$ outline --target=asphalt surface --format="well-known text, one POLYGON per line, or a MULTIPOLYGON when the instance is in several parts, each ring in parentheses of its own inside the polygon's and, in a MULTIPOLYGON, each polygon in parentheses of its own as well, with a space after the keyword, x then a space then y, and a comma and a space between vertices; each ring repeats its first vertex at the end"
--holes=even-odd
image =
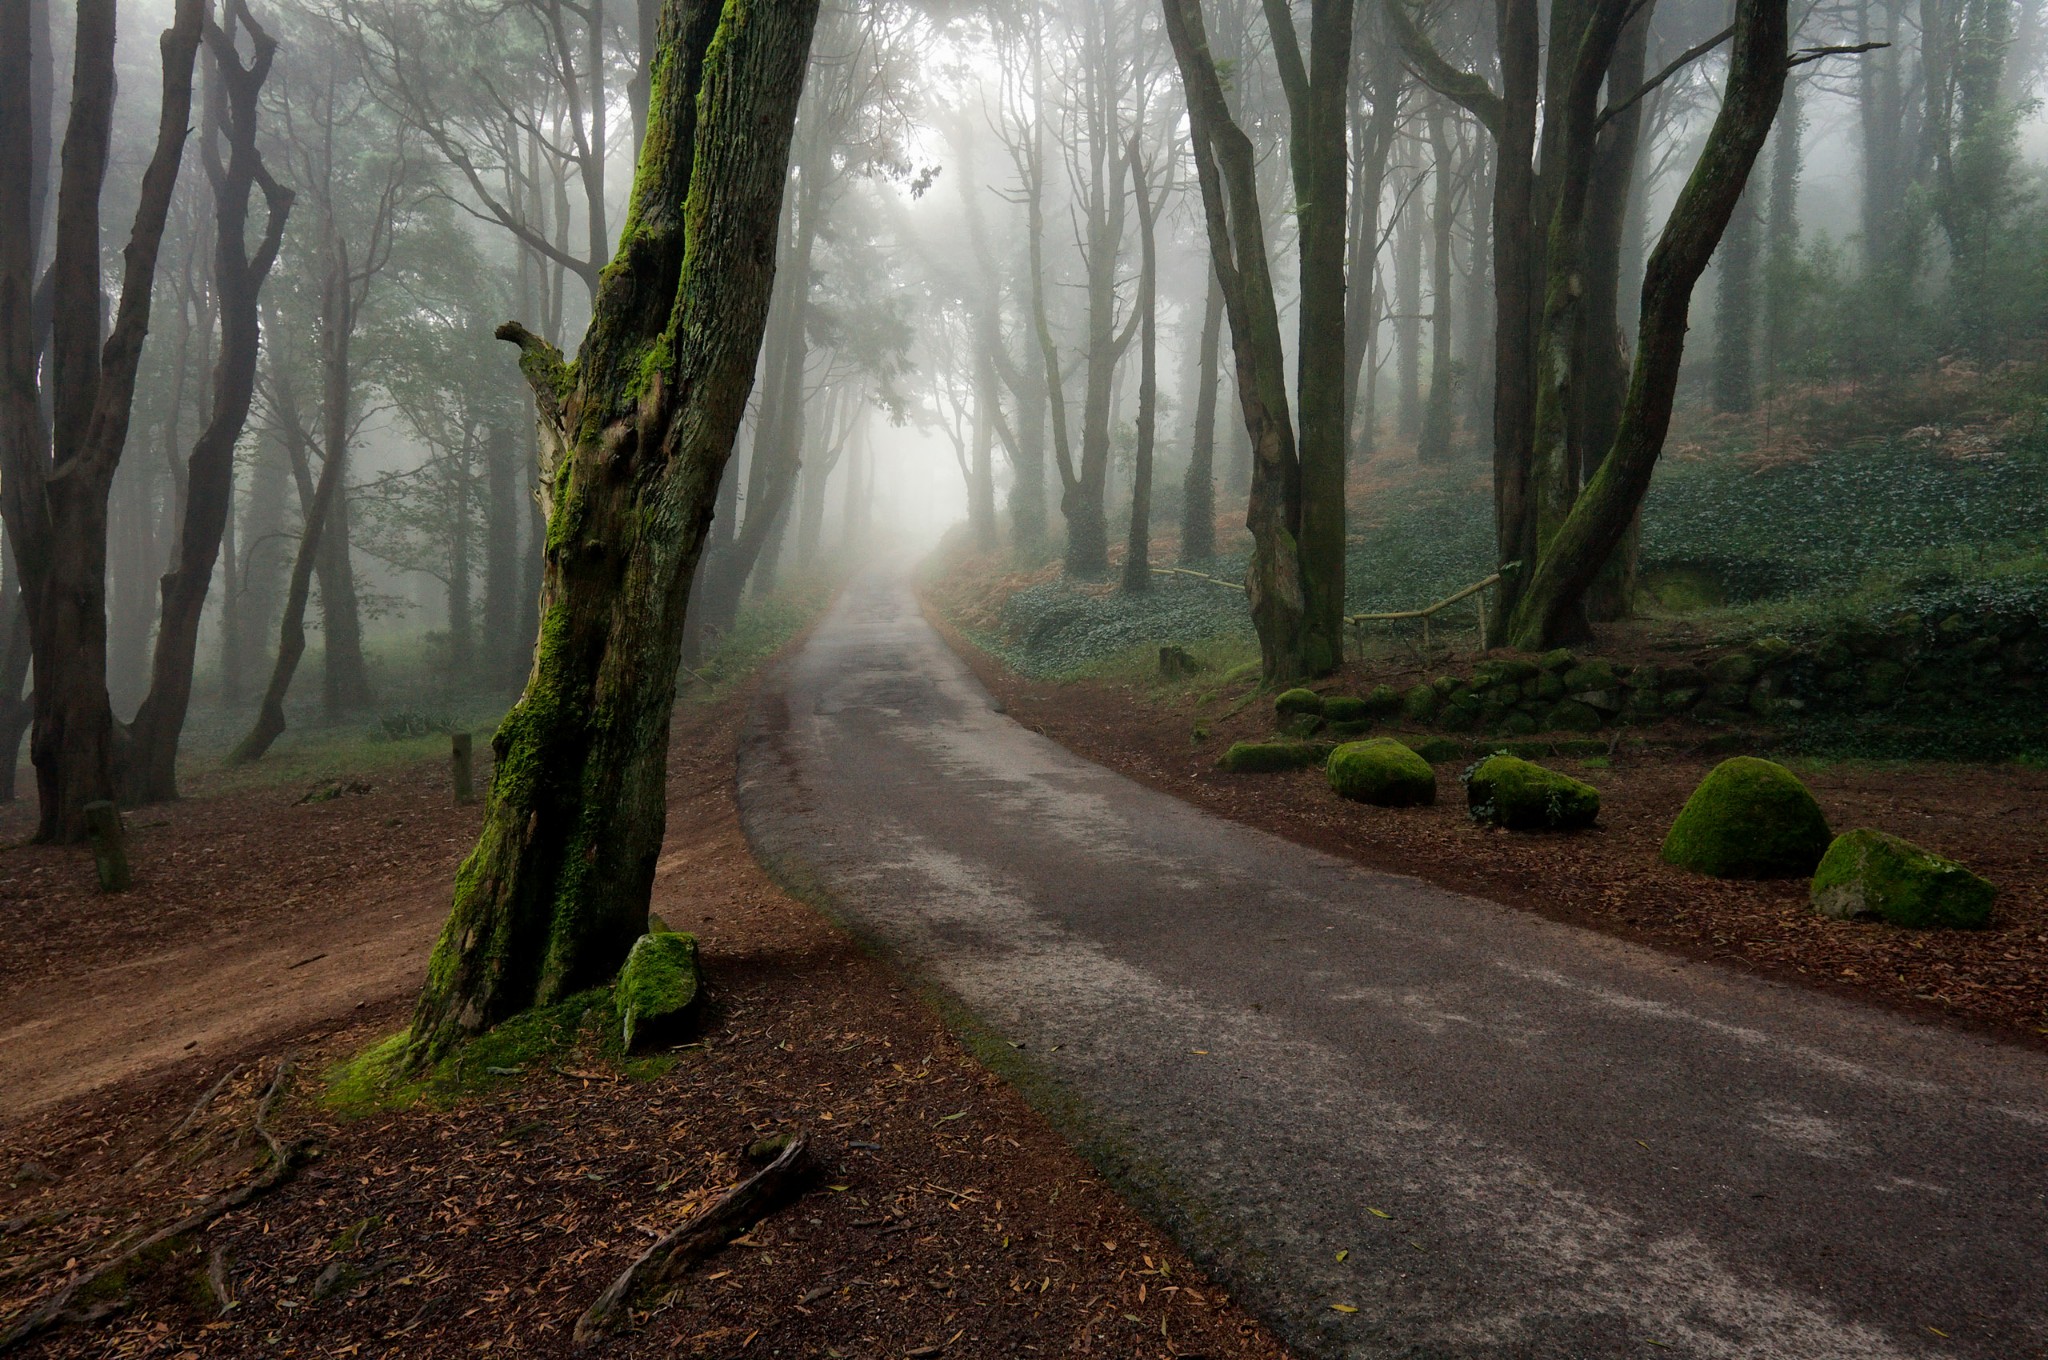
POLYGON ((1313 1355, 1429 1357, 2040 1357, 2048 1349, 2048 1055, 1661 954, 1409 879, 1365 870, 1215 817, 1084 761, 1010 720, 926 622, 900 570, 857 578, 807 644, 763 687, 739 767, 742 819, 761 859, 1013 1047, 1027 1092, 1288 1342, 1313 1355))

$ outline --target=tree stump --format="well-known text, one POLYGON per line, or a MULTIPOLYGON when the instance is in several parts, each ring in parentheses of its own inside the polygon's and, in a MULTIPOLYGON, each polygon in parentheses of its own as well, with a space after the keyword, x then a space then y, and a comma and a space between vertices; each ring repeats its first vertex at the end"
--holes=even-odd
POLYGON ((468 732, 453 733, 451 738, 454 797, 457 804, 465 804, 473 801, 474 794, 473 779, 473 751, 472 734, 468 732))
POLYGON ((92 847, 101 891, 111 893, 126 891, 133 883, 125 846, 124 826, 119 811, 111 801, 101 800, 86 804, 83 810, 92 847))

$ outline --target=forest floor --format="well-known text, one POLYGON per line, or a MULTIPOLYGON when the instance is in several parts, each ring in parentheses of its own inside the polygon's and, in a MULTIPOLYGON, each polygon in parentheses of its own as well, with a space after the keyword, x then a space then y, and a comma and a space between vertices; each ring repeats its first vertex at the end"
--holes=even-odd
POLYGON ((734 756, 745 690, 679 710, 670 765, 670 826, 654 899, 666 921, 699 935, 711 1001, 697 1039, 652 1065, 608 1066, 585 1034, 547 1061, 475 1079, 463 1096, 345 1117, 320 1101, 323 1072, 400 1027, 478 809, 452 806, 441 762, 378 769, 313 785, 239 789, 132 816, 136 890, 102 898, 80 852, 14 845, 0 852, 0 907, 11 919, 0 959, 0 1335, 63 1284, 256 1170, 258 1126, 310 1151, 299 1172, 267 1195, 165 1244, 77 1302, 106 1316, 29 1342, 40 1357, 567 1354, 570 1325, 635 1254, 744 1174, 742 1149, 768 1134, 804 1130, 825 1164, 816 1188, 686 1275, 680 1289, 607 1353, 701 1356, 1004 1357, 1031 1355, 1282 1357, 1283 1350, 1087 1167, 1020 1098, 970 1058, 914 992, 815 913, 773 888, 744 845, 733 804, 734 756))
POLYGON ((1969 1024, 2021 1042, 2048 1043, 2048 848, 2041 809, 2048 806, 2048 770, 2020 766, 1790 759, 1838 830, 1874 825, 1969 865, 2000 888, 1993 924, 1979 931, 1910 931, 1880 924, 1827 920, 1811 911, 1806 880, 1718 881, 1669 866, 1658 856, 1665 833, 1694 787, 1728 752, 1708 754, 1678 746, 1616 747, 1610 756, 1557 764, 1602 790, 1602 814, 1597 827, 1569 835, 1511 834, 1472 823, 1453 777, 1435 806, 1394 810, 1349 803, 1330 792, 1321 770, 1238 775, 1217 770, 1216 757, 1234 741, 1272 738, 1271 703, 1245 697, 1257 681, 1215 688, 1206 703, 1195 690, 1110 678, 1035 680, 1020 677, 949 624, 939 590, 928 594, 926 614, 1015 719, 1098 764, 1218 814, 1328 853, 1691 957, 1969 1024))

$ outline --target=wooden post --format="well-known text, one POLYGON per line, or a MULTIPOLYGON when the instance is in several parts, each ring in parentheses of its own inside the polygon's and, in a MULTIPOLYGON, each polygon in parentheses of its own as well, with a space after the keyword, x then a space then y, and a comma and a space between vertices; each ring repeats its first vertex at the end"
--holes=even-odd
POLYGON ((473 800, 472 734, 465 731, 452 734, 452 758, 455 802, 465 805, 473 800))
POLYGON ((133 883, 125 847, 124 829, 119 811, 111 801, 100 800, 86 804, 83 811, 94 855, 101 892, 113 893, 126 891, 133 883))

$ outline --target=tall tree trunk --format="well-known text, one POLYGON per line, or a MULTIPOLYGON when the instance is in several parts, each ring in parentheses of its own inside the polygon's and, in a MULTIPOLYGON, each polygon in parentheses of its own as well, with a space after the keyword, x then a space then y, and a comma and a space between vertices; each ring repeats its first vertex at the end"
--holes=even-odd
POLYGON ((216 228, 213 295, 221 331, 209 414, 188 459, 183 514, 172 562, 161 583, 161 609, 148 693, 135 714, 123 781, 124 799, 137 804, 177 798, 176 760, 191 695, 201 618, 234 500, 234 453, 252 404, 260 345, 259 292, 278 254, 293 195, 266 172, 256 142, 257 101, 277 44, 252 18, 243 0, 229 0, 226 26, 208 23, 206 38, 211 63, 203 158, 215 198, 216 228), (250 193, 260 185, 267 205, 266 229, 253 256, 245 239, 250 193), (248 30, 254 47, 250 65, 242 66, 234 36, 237 26, 248 30), (228 152, 224 163, 218 149, 223 139, 228 152))
POLYGON ((1778 383, 1790 352, 1797 288, 1799 237, 1797 202, 1801 165, 1804 119, 1799 78, 1788 78, 1783 102, 1773 130, 1774 147, 1766 228, 1764 284, 1763 371, 1766 384, 1778 383))
MULTIPOLYGON (((304 622, 324 536, 331 521, 331 509, 344 473, 345 461, 330 453, 308 495, 303 496, 303 524, 279 623, 279 644, 266 688, 251 728, 223 760, 231 768, 260 760, 287 728, 284 703, 306 645, 304 622)), ((347 290, 345 258, 331 266, 325 288, 347 290)), ((303 483, 309 470, 303 466, 304 451, 295 449, 301 465, 295 468, 303 483)))
POLYGON ((1140 154, 1140 134, 1134 134, 1130 142, 1129 159, 1140 223, 1141 265, 1135 306, 1139 320, 1139 374, 1135 423, 1134 468, 1122 585, 1126 592, 1143 593, 1151 588, 1150 523, 1157 403, 1157 347, 1156 324, 1157 271, 1154 211, 1147 168, 1140 154))
POLYGON ((1519 648, 1534 650, 1554 645, 1582 607, 1584 597, 1637 513, 1668 429, 1693 289, 1732 217, 1753 164, 1769 132, 1786 77, 1787 0, 1738 0, 1729 73, 1723 102, 1692 175, 1678 197, 1647 270, 1638 340, 1628 395, 1612 449, 1552 539, 1509 623, 1509 640, 1519 648))
MULTIPOLYGON (((1642 106, 1640 100, 1615 117, 1599 132, 1590 186, 1582 276, 1585 294, 1579 316, 1570 437, 1578 487, 1590 481, 1614 438, 1626 396, 1629 348, 1620 322, 1621 272, 1631 257, 1624 245, 1632 209, 1638 202, 1634 184, 1641 133, 1642 106)), ((1591 622, 1612 622, 1629 614, 1635 593, 1640 525, 1634 522, 1588 596, 1587 615, 1591 622)), ((1608 72, 1608 91, 1639 89, 1645 80, 1652 6, 1647 5, 1634 13, 1621 31, 1608 72)))
POLYGON ((1427 117, 1428 135, 1432 153, 1431 292, 1430 310, 1431 338, 1430 387, 1417 444, 1418 461, 1440 464, 1451 460, 1456 381, 1452 361, 1453 316, 1452 285, 1452 252, 1458 190, 1453 164, 1455 143, 1448 129, 1442 100, 1431 100, 1427 117))
POLYGON ((521 626, 522 579, 519 547, 520 501, 514 428, 502 419, 494 419, 483 437, 485 523, 483 633, 486 652, 483 662, 489 685, 494 689, 514 676, 527 655, 526 631, 521 626))
POLYGON ((39 389, 32 253, 34 127, 30 14, 23 0, 0 5, 0 508, 23 588, 36 675, 31 756, 39 781, 39 840, 71 842, 85 836, 84 805, 113 796, 117 734, 106 690, 106 568, 108 495, 125 446, 139 361, 148 325, 154 274, 189 123, 194 63, 205 13, 200 0, 180 0, 161 42, 163 94, 155 149, 143 173, 112 326, 101 341, 101 192, 110 150, 115 82, 115 0, 80 0, 75 36, 71 115, 64 140, 53 275, 53 331, 47 370, 52 418, 46 427, 39 389))
POLYGON ((1715 255, 1718 266, 1716 319, 1711 388, 1715 410, 1725 413, 1746 413, 1754 408, 1755 397, 1753 361, 1757 323, 1756 274, 1759 226, 1755 204, 1759 196, 1745 191, 1715 255))
POLYGON ((1402 194, 1402 205, 1396 218, 1393 244, 1395 365, 1397 377, 1396 429, 1403 438, 1417 438, 1422 424, 1420 358, 1423 195, 1418 191, 1423 173, 1419 166, 1410 169, 1409 190, 1402 194))
POLYGON ((1223 298, 1212 268, 1208 274, 1192 409, 1194 413, 1190 457, 1183 484, 1180 556, 1184 563, 1204 563, 1215 555, 1215 445, 1223 298))
POLYGON ((450 680, 458 685, 471 682, 475 650, 472 545, 474 523, 472 455, 475 441, 475 430, 468 430, 451 460, 448 491, 450 548, 446 607, 449 643, 450 680))
POLYGON ((796 108, 817 13, 816 0, 760 8, 733 0, 665 0, 661 26, 662 68, 621 247, 605 273, 573 375, 554 348, 514 323, 500 332, 519 344, 541 419, 549 522, 541 639, 525 694, 493 738, 497 758, 478 845, 457 875, 453 910, 436 946, 411 1027, 410 1059, 424 1063, 508 1015, 608 979, 644 927, 664 826, 666 753, 686 599, 753 378, 776 264, 760 243, 773 240, 796 108))
POLYGON ((1291 114, 1290 156, 1299 227, 1301 297, 1298 390, 1303 435, 1296 445, 1285 384, 1285 362, 1269 268, 1253 145, 1232 118, 1203 27, 1199 0, 1165 0, 1166 25, 1187 94, 1191 134, 1215 276, 1222 287, 1235 350, 1238 394, 1254 455, 1246 521, 1255 543, 1245 582, 1268 683, 1327 673, 1342 661, 1344 550, 1345 393, 1344 278, 1346 227, 1345 107, 1354 12, 1347 0, 1314 0, 1310 17, 1310 54, 1304 63, 1285 3, 1267 0, 1266 12, 1291 114))

